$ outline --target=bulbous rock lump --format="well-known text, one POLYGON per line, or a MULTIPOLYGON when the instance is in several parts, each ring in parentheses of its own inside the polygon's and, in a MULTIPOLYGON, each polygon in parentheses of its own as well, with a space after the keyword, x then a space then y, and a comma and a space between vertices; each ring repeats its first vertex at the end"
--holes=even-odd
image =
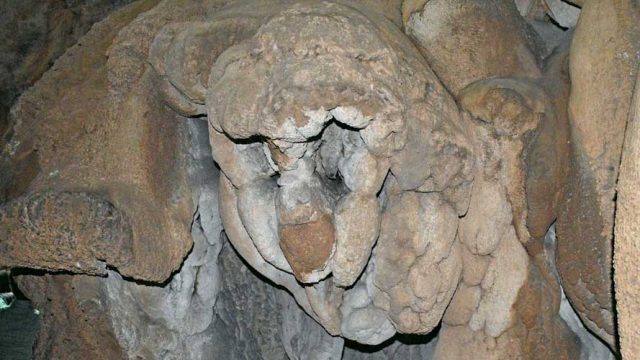
POLYGON ((230 10, 205 23, 187 23, 164 29, 155 39, 150 58, 161 80, 165 102, 181 113, 207 116, 213 155, 222 170, 224 192, 220 208, 229 239, 256 269, 294 294, 301 306, 330 332, 365 343, 381 343, 397 331, 427 333, 437 325, 456 288, 461 271, 460 249, 455 237, 458 212, 464 212, 464 197, 453 196, 452 188, 467 189, 472 179, 473 153, 461 128, 461 115, 452 97, 448 94, 415 48, 393 23, 357 3, 302 2, 274 5, 262 11, 260 26, 247 25, 230 10), (423 232, 420 248, 406 248, 413 258, 421 258, 414 266, 378 271, 378 262, 394 256, 396 239, 388 232, 409 223, 421 227, 423 214, 429 217, 429 231, 423 232), (404 220, 405 213, 394 210, 395 198, 405 195, 423 204, 417 219, 404 220), (414 298, 400 299, 381 277, 383 272, 417 294, 414 298), (172 58, 193 59, 190 68, 168 71, 172 58), (208 85, 194 75, 209 71, 208 85), (176 45, 184 42, 206 45, 198 47, 176 45), (407 305, 416 311, 399 311, 407 305), (211 41, 202 41, 201 36, 209 36, 211 41))
MULTIPOLYGON (((398 332, 425 334, 435 329, 449 308, 437 354, 448 354, 457 333, 509 345, 478 352, 485 357, 521 354, 539 340, 520 341, 514 329, 520 329, 520 289, 532 288, 537 274, 524 248, 531 238, 526 227, 526 149, 542 123, 555 127, 551 103, 535 80, 502 79, 484 80, 479 74, 500 75, 491 61, 478 69, 470 79, 460 79, 460 103, 472 113, 461 110, 411 42, 393 23, 358 2, 282 2, 252 9, 252 21, 247 21, 233 6, 204 22, 183 23, 164 28, 154 41, 150 58, 160 81, 160 91, 166 103, 182 115, 207 117, 213 156, 221 169, 220 212, 229 240, 251 266, 292 294, 301 307, 330 333, 365 344, 379 344, 398 332), (472 289, 475 305, 463 302, 465 289, 472 289), (192 59, 178 67, 168 65, 177 59, 192 59), (488 200, 494 210, 490 215, 484 210, 488 200), (457 289, 462 292, 450 306, 457 289)), ((534 48, 529 49, 509 73, 540 76, 534 48)), ((514 38, 521 42, 528 34, 518 22, 514 38)), ((574 347, 558 348, 557 353, 572 354, 574 347)), ((560 324, 552 330, 565 335, 566 325, 560 324)), ((555 319, 558 313, 548 312, 539 316, 555 319)), ((507 12, 514 10, 502 2, 496 3, 507 12)), ((439 46, 418 41, 421 47, 439 46)))

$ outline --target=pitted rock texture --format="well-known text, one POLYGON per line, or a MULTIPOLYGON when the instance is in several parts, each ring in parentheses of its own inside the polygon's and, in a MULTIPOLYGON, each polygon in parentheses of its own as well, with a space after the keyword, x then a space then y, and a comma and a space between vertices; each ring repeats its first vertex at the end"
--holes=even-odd
POLYGON ((637 245, 637 240, 640 235, 638 220, 640 213, 640 199, 638 195, 636 180, 640 174, 640 71, 637 76, 633 98, 629 112, 629 120, 625 136, 618 188, 618 198, 615 229, 615 252, 614 256, 615 272, 615 289, 616 293, 618 329, 620 337, 620 348, 623 359, 632 358, 640 353, 640 332, 637 325, 640 308, 640 285, 634 272, 640 259, 640 249, 637 245))
MULTIPOLYGON (((131 249, 128 260, 102 258, 115 267, 124 275, 150 281, 164 281, 177 269, 192 245, 189 227, 194 212, 188 181, 188 129, 186 123, 176 120, 176 114, 162 107, 152 94, 153 86, 148 75, 149 66, 139 58, 148 46, 154 27, 160 27, 170 19, 151 16, 154 11, 136 19, 137 15, 155 5, 155 1, 142 1, 124 7, 96 26, 76 45, 64 54, 36 85, 24 93, 12 109, 11 128, 1 150, 0 168, 2 192, 21 209, 34 195, 45 191, 95 194, 111 204, 125 217, 131 230, 127 240, 121 242, 131 249)), ((73 266, 63 266, 68 271, 96 273, 95 263, 82 259, 72 260, 73 266)), ((171 13, 179 19, 199 10, 191 8, 171 13)), ((43 243, 51 232, 29 233, 43 243)), ((13 217, 3 218, 0 228, 12 227, 13 217)), ((102 251, 93 250, 97 255, 118 253, 119 249, 107 249, 102 251)), ((18 259, 30 255, 16 252, 7 256, 18 259)), ((52 217, 44 217, 44 221, 57 221, 52 217)))
POLYGON ((388 312, 390 319, 397 330, 403 333, 428 333, 438 324, 461 276, 462 260, 459 243, 455 240, 457 215, 454 209, 437 194, 408 192, 391 196, 382 221, 379 245, 375 251, 374 284, 380 292, 374 296, 374 303, 388 312))
MULTIPOLYGON (((436 326, 455 288, 462 267, 455 232, 458 212, 463 214, 473 168, 471 150, 461 130, 461 116, 456 105, 426 65, 421 56, 393 24, 369 10, 327 2, 318 3, 302 2, 269 8, 260 27, 246 27, 237 19, 235 44, 213 58, 206 57, 173 75, 166 71, 171 59, 167 54, 181 58, 218 54, 218 49, 178 47, 172 39, 213 33, 203 28, 215 29, 231 19, 224 11, 213 18, 207 26, 197 23, 165 28, 155 40, 151 60, 160 76, 176 88, 165 93, 185 95, 187 99, 168 96, 164 99, 178 111, 193 110, 192 116, 206 109, 213 155, 223 172, 221 202, 222 220, 232 243, 247 260, 268 278, 292 291, 301 305, 333 334, 375 345, 394 335, 394 326, 399 331, 427 333, 436 326), (364 272, 386 215, 390 224, 401 220, 403 214, 385 210, 384 200, 378 196, 387 180, 388 191, 438 192, 424 200, 425 212, 446 209, 448 216, 433 226, 433 231, 416 239, 420 257, 429 243, 441 249, 425 255, 412 271, 393 269, 406 284, 413 278, 416 299, 401 300, 390 294, 391 287, 380 287, 374 264, 364 272), (212 67, 207 88, 183 78, 207 68, 207 60, 212 67), (418 286, 421 275, 437 279, 442 275, 446 278, 435 286, 418 286), (395 318, 387 319, 388 302, 394 303, 395 318), (416 311, 408 314, 404 307, 412 305, 416 311), (420 159, 424 166, 410 166, 420 159)), ((395 251, 393 244, 379 249, 372 257, 384 256, 395 251)))
MULTIPOLYGON (((31 291, 55 295, 57 305, 65 302, 64 291, 78 295, 69 312, 50 308, 47 329, 66 323, 90 301, 97 327, 80 335, 90 357, 103 342, 114 352, 95 356, 207 359, 212 354, 232 359, 402 357, 504 359, 588 359, 601 349, 568 318, 562 304, 563 289, 586 325, 611 345, 614 338, 610 284, 610 254, 598 250, 607 246, 613 219, 613 186, 617 172, 625 114, 615 112, 616 122, 606 129, 587 118, 604 109, 607 97, 589 87, 594 78, 624 87, 612 104, 624 105, 631 86, 624 75, 639 60, 625 51, 615 71, 596 61, 611 55, 618 41, 635 47, 633 6, 623 1, 610 5, 586 3, 570 47, 571 32, 555 43, 530 24, 537 17, 508 0, 462 1, 142 0, 124 8, 97 25, 15 104, 0 164, 1 215, 0 264, 107 276, 48 275, 53 283, 31 291), (597 52, 583 39, 589 27, 599 29, 596 45, 612 34, 628 34, 597 52), (567 239, 593 229, 594 247, 572 252, 567 239), (552 252, 545 235, 558 218, 558 252, 552 252), (404 344, 411 337, 437 338, 428 344, 404 344), (599 6, 619 17, 597 17, 593 11, 599 6), (88 282, 85 290, 68 287, 76 281, 88 282), (604 72, 590 73, 591 64, 602 66, 604 72), (587 255, 590 261, 570 261, 587 255)), ((63 336, 50 334, 43 354, 65 354, 63 336)), ((558 20, 557 1, 540 10, 558 20)), ((26 290, 45 278, 23 277, 26 290)), ((83 345, 75 344, 68 351, 81 355, 83 345)), ((75 323, 72 334, 88 329, 75 323)))
POLYGON ((331 336, 299 308, 290 296, 266 283, 245 266, 228 244, 223 252, 224 237, 217 208, 217 170, 214 165, 208 143, 207 126, 202 120, 186 120, 191 137, 189 178, 197 209, 192 226, 193 248, 178 271, 168 283, 162 285, 137 283, 123 278, 116 272, 109 270, 107 278, 61 275, 18 275, 19 286, 41 311, 43 328, 35 347, 35 358, 158 359, 210 359, 213 353, 228 359, 337 359, 342 352, 343 340, 331 336), (66 331, 54 331, 61 328, 66 331))
POLYGON ((515 4, 510 0, 469 1, 455 0, 430 0, 410 16, 405 23, 407 33, 414 38, 434 71, 449 90, 455 95, 472 82, 494 76, 535 78, 540 76, 539 62, 544 50, 544 43, 519 14, 515 4))
POLYGON ((102 286, 108 298, 107 309, 115 334, 127 358, 162 359, 207 359, 212 341, 218 335, 212 335, 209 330, 216 321, 214 308, 222 286, 221 275, 218 259, 223 246, 222 226, 218 210, 218 196, 216 179, 218 172, 213 162, 208 141, 206 124, 202 120, 185 120, 191 137, 189 153, 191 160, 188 173, 191 191, 196 210, 191 226, 191 234, 194 244, 181 266, 168 283, 162 285, 137 283, 123 279, 117 272, 110 271, 107 278, 102 281, 102 286))
MULTIPOLYGON (((0 133, 0 137, 9 126, 9 109, 15 100, 24 90, 33 85, 64 51, 76 43, 91 27, 94 23, 100 21, 115 9, 131 2, 131 0, 17 0, 8 0, 0 3, 0 133)), ((4 197, 0 192, 0 198, 4 197)))
POLYGON ((616 347, 614 314, 612 260, 616 187, 625 131, 640 58, 640 8, 635 1, 588 1, 584 6, 571 44, 570 63, 572 89, 568 106, 571 128, 571 160, 566 191, 563 196, 557 227, 558 239, 557 265, 568 298, 588 328, 606 341, 612 348, 616 347))
POLYGON ((106 275, 106 267, 103 261, 117 267, 127 264, 132 256, 131 229, 127 218, 110 203, 104 200, 85 193, 60 193, 44 192, 13 200, 0 206, 0 263, 14 267, 27 267, 51 270, 78 269, 94 274, 106 275))
POLYGON ((359 345, 346 344, 342 358, 344 360, 389 360, 387 359, 398 360, 404 359, 411 360, 428 360, 433 359, 437 338, 434 333, 427 335, 403 335, 394 337, 392 341, 388 341, 381 345, 372 347, 359 345))
POLYGON ((114 334, 112 324, 107 311, 107 296, 101 284, 101 278, 84 275, 25 274, 16 277, 20 290, 29 298, 40 313, 41 324, 34 348, 33 359, 77 359, 88 358, 104 360, 111 359, 127 359, 126 355, 114 334))
MULTIPOLYGON (((159 78, 165 102, 181 115, 208 116, 213 156, 222 169, 220 204, 223 223, 236 250, 259 272, 290 291, 302 307, 332 334, 363 343, 378 344, 397 332, 428 333, 438 324, 457 289, 461 291, 458 301, 453 302, 451 321, 461 325, 456 331, 461 336, 481 337, 504 344, 496 349, 477 348, 481 357, 520 355, 545 341, 533 335, 524 338, 513 328, 528 310, 519 305, 545 296, 545 291, 559 297, 559 288, 544 284, 556 280, 543 277, 524 247, 540 241, 553 219, 561 182, 556 180, 562 165, 566 132, 561 101, 551 100, 550 95, 562 94, 564 76, 554 88, 545 76, 561 76, 562 60, 552 61, 547 73, 541 65, 542 42, 518 15, 514 4, 500 1, 469 6, 477 11, 458 11, 455 5, 446 5, 436 13, 429 1, 420 14, 463 18, 498 32, 490 23, 500 24, 511 38, 499 37, 505 57, 513 43, 523 44, 510 66, 486 53, 483 63, 470 63, 449 53, 448 37, 423 37, 435 23, 427 18, 411 16, 405 25, 420 46, 421 55, 392 24, 367 8, 352 4, 300 1, 252 9, 257 21, 249 25, 237 15, 244 5, 233 5, 205 22, 184 23, 162 29, 153 43, 150 60, 159 78), (421 56, 430 52, 427 58, 464 108, 460 109, 421 56), (532 196, 534 183, 543 183, 548 195, 532 196), (195 59, 175 71, 174 59, 195 59), (552 144, 548 160, 543 149, 552 144), (470 309, 466 297, 477 302, 470 309), (520 293, 531 288, 529 297, 520 293), (498 14, 509 14, 503 22, 498 14), (528 176, 539 180, 528 184, 528 176)), ((569 356, 575 353, 568 328, 559 317, 557 305, 527 320, 528 332, 543 335, 551 318, 552 330, 563 340, 552 355, 569 356)), ((469 54, 488 50, 486 33, 461 36, 457 47, 469 54)), ((445 358, 456 342, 453 328, 445 328, 435 356, 445 358)))

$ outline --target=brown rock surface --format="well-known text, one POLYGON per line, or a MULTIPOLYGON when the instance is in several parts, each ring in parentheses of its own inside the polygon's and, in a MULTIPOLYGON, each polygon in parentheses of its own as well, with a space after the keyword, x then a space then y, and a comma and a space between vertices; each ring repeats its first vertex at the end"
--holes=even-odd
POLYGON ((128 4, 132 0, 73 0, 69 1, 57 0, 7 0, 0 3, 0 134, 1 137, 9 125, 9 108, 18 96, 27 88, 33 85, 65 50, 75 44, 91 27, 94 23, 101 20, 112 11, 123 5, 128 4))
MULTIPOLYGON (((626 116, 637 65, 636 6, 624 1, 587 3, 571 48, 547 49, 510 0, 462 1, 142 0, 120 10, 96 26, 15 104, 0 160, 0 265, 82 273, 19 277, 19 284, 47 315, 38 350, 42 356, 98 357, 195 358, 225 346, 223 332, 250 350, 221 352, 233 358, 281 358, 311 351, 320 358, 335 358, 345 340, 382 350, 397 333, 429 335, 440 325, 434 359, 561 359, 594 358, 585 344, 596 339, 568 319, 561 285, 588 327, 611 344, 615 338, 610 287, 611 254, 607 247, 613 225, 614 190, 626 116), (266 281, 290 292, 286 312, 299 306, 311 319, 288 321, 282 346, 268 347, 282 319, 273 296, 255 293, 252 284, 223 296, 214 316, 221 275, 217 259, 222 247, 220 221, 229 240, 247 266, 222 267, 239 273, 224 274, 225 287, 254 270, 266 281), (254 324, 252 311, 272 324, 257 337, 240 323, 254 324), (558 216, 560 281, 555 271, 553 223, 558 216), (77 340, 50 331, 67 325, 77 340), (303 334, 307 321, 321 331, 303 334), (586 40, 593 29, 599 32, 592 43, 586 40), (75 318, 96 324, 89 330, 75 318), (235 317, 233 308, 249 311, 235 317)), ((633 154, 623 158, 622 197, 619 232, 627 243, 633 234, 633 154)), ((632 309, 627 288, 634 285, 625 270, 619 274, 623 309, 632 309)), ((627 153, 635 154, 635 122, 630 122, 627 153)), ((629 265, 624 242, 620 244, 621 268, 629 265)))
POLYGON ((549 275, 548 259, 543 262, 534 259, 541 252, 542 238, 555 218, 555 205, 562 188, 561 177, 566 152, 566 117, 563 112, 567 95, 567 76, 562 77, 563 61, 562 51, 547 60, 544 67, 539 67, 539 56, 544 54, 534 33, 519 16, 507 16, 507 22, 500 15, 516 11, 512 3, 498 1, 465 3, 428 1, 422 10, 414 11, 405 25, 438 75, 476 119, 471 119, 469 129, 473 136, 478 171, 475 175, 468 213, 461 218, 458 236, 465 246, 463 250, 464 270, 460 296, 471 300, 463 301, 455 297, 447 311, 436 352, 436 359, 465 359, 472 353, 477 359, 538 358, 576 358, 581 350, 573 344, 574 337, 558 314, 560 294, 556 279, 549 275), (556 341, 556 346, 544 348, 551 337, 556 341), (509 74, 514 78, 499 78, 509 74), (496 7, 501 11, 488 11, 496 7))
POLYGON ((320 269, 324 268, 332 253, 334 238, 334 232, 333 225, 329 216, 323 215, 318 220, 304 224, 288 225, 283 225, 279 233, 280 241, 280 245, 284 254, 295 273, 300 275, 302 279, 306 279, 307 274, 312 272, 316 269, 320 269))
POLYGON ((640 354, 640 330, 638 325, 640 310, 640 281, 638 277, 638 265, 640 261, 640 248, 639 244, 640 236, 640 192, 638 188, 638 179, 640 175, 640 72, 636 81, 634 98, 630 108, 623 149, 618 188, 614 250, 615 284, 615 290, 618 332, 620 337, 620 349, 623 359, 633 359, 640 354))
POLYGON ((119 343, 114 334, 108 313, 107 302, 107 296, 102 289, 100 278, 83 275, 65 275, 36 274, 18 276, 17 281, 21 291, 31 300, 42 318, 40 330, 34 348, 34 359, 126 359, 119 343))
POLYGON ((571 44, 570 55, 571 92, 569 104, 571 143, 571 158, 567 186, 561 204, 557 228, 558 238, 557 264, 567 296, 588 328, 615 348, 615 328, 613 302, 612 245, 615 203, 615 193, 623 141, 640 53, 640 9, 635 1, 589 1, 584 6, 571 44))
POLYGON ((531 27, 521 18, 513 1, 509 0, 469 1, 455 0, 432 0, 428 1, 408 1, 413 7, 422 9, 409 16, 405 15, 405 31, 414 39, 434 71, 447 88, 455 95, 472 82, 494 76, 507 77, 512 76, 526 78, 535 78, 541 76, 538 65, 544 46, 541 40, 531 27))
POLYGON ((30 194, 26 199, 19 198, 0 206, 0 247, 0 263, 6 266, 56 270, 72 269, 94 274, 106 274, 106 266, 101 261, 117 267, 125 266, 132 258, 131 230, 128 220, 110 203, 102 199, 83 193, 49 193, 30 194))
MULTIPOLYGON (((75 46, 69 50, 35 86, 24 93, 12 111, 12 126, 0 163, 3 176, 0 188, 7 199, 29 199, 30 194, 47 191, 97 194, 110 203, 126 218, 131 228, 131 239, 121 241, 131 246, 130 261, 115 260, 103 255, 121 250, 108 250, 103 243, 93 253, 116 266, 123 275, 158 282, 164 281, 180 264, 191 246, 189 231, 193 210, 186 176, 188 160, 186 146, 188 135, 185 124, 179 120, 154 97, 154 88, 145 59, 153 34, 171 19, 185 19, 191 13, 199 13, 199 6, 173 12, 170 17, 144 16, 134 19, 138 14, 151 8, 156 1, 142 1, 123 8, 95 27, 75 46)), ((81 267, 87 259, 85 255, 66 270, 81 272, 97 272, 92 262, 85 270, 81 267)), ((17 259, 29 255, 16 251, 6 256, 17 259)), ((16 233, 10 233, 11 239, 0 239, 4 243, 16 241, 16 233)), ((11 227, 6 217, 0 228, 11 227)), ((31 232, 31 236, 48 236, 31 232)), ((12 205, 20 208, 25 203, 12 205)), ((55 219, 44 217, 44 222, 55 219)))

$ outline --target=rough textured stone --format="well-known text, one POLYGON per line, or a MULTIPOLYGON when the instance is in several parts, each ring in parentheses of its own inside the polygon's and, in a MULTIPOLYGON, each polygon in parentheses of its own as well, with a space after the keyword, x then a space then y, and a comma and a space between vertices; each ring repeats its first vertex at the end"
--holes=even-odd
POLYGON ((379 244, 375 251, 374 284, 381 294, 376 294, 373 301, 388 311, 390 319, 398 331, 405 333, 428 333, 437 326, 452 296, 460 277, 462 266, 460 246, 455 237, 457 217, 455 210, 440 197, 434 194, 402 193, 390 198, 382 223, 379 244))
POLYGON ((373 347, 366 347, 361 345, 345 346, 342 359, 347 360, 389 360, 429 360, 433 359, 437 337, 431 335, 414 336, 400 335, 395 337, 391 340, 379 346, 373 347))
MULTIPOLYGON (((0 186, 4 195, 15 201, 19 195, 28 202, 32 194, 46 191, 99 194, 125 216, 131 228, 131 237, 122 243, 131 243, 131 256, 129 262, 111 261, 123 275, 159 282, 167 279, 179 266, 192 244, 189 233, 189 228, 193 212, 187 177, 188 161, 188 130, 185 122, 176 121, 176 114, 165 109, 154 96, 148 65, 144 60, 154 28, 160 27, 170 20, 157 8, 136 19, 137 15, 155 5, 155 1, 142 1, 123 8, 96 26, 76 45, 67 51, 34 87, 25 92, 13 108, 10 135, 2 150, 0 186)), ((198 12, 198 6, 171 12, 174 19, 183 18, 198 12)), ((65 267, 71 271, 96 273, 94 264, 86 262, 91 267, 65 267)), ((19 259, 26 255, 17 252, 8 256, 19 259)), ((0 227, 6 228, 7 218, 0 227)))
POLYGON ((42 311, 45 331, 68 326, 72 329, 63 336, 41 332, 36 347, 36 358, 65 358, 208 359, 215 353, 230 359, 285 359, 289 358, 312 359, 336 359, 342 353, 343 339, 331 337, 325 330, 303 312, 288 295, 265 282, 247 268, 227 244, 225 252, 219 255, 225 242, 217 209, 217 173, 211 155, 205 123, 200 120, 184 120, 189 126, 192 147, 189 152, 192 159, 188 174, 197 209, 192 227, 194 246, 179 270, 170 281, 162 286, 132 282, 109 270, 107 278, 61 275, 19 277, 21 287, 42 311), (87 318, 87 322, 73 320, 78 317, 87 318), (43 301, 45 296, 49 297, 54 303, 43 301))
POLYGON ((615 276, 616 306, 621 353, 624 359, 631 359, 640 353, 640 332, 637 325, 640 311, 640 286, 637 275, 637 268, 640 257, 640 249, 638 242, 640 231, 638 220, 640 216, 640 200, 637 181, 640 171, 640 72, 636 81, 633 101, 629 111, 629 117, 625 137, 618 186, 618 194, 615 231, 615 252, 614 256, 615 276))
MULTIPOLYGON (((221 203, 224 223, 233 244, 259 272, 290 290, 302 306, 330 332, 361 342, 374 344, 384 340, 372 325, 388 326, 382 314, 386 312, 396 331, 426 333, 436 326, 457 285, 462 269, 461 245, 470 252, 468 257, 493 255, 477 284, 483 290, 466 332, 484 331, 486 338, 500 338, 505 350, 487 352, 485 356, 520 354, 541 341, 537 338, 514 340, 521 334, 516 331, 505 332, 530 309, 511 309, 530 298, 518 296, 522 289, 535 288, 538 271, 523 247, 532 241, 531 229, 539 239, 553 220, 560 183, 557 179, 563 153, 559 146, 557 158, 532 162, 544 148, 564 141, 563 117, 553 112, 556 105, 547 94, 540 61, 543 52, 533 31, 519 18, 512 3, 497 2, 458 13, 454 5, 444 5, 440 12, 432 10, 438 3, 428 2, 420 13, 458 17, 509 35, 501 37, 505 57, 514 55, 507 50, 516 42, 522 52, 510 66, 487 53, 482 57, 487 63, 464 64, 464 58, 449 59, 447 38, 420 39, 415 30, 434 23, 412 15, 407 26, 436 72, 454 92, 471 116, 459 110, 424 63, 393 26, 363 7, 358 13, 338 3, 294 3, 254 10, 257 25, 244 25, 230 6, 207 23, 182 24, 173 37, 186 39, 204 26, 214 28, 224 20, 232 24, 233 40, 228 49, 178 47, 161 34, 154 43, 152 64, 173 88, 164 99, 170 106, 194 116, 208 115, 213 155, 224 173, 221 203), (413 219, 403 211, 416 208, 406 204, 394 207, 396 199, 411 199, 411 191, 438 192, 445 207, 434 207, 413 219), (403 240, 407 230, 424 220, 427 213, 452 215, 434 226, 437 241, 403 240), (273 211, 277 214, 279 244, 295 278, 309 285, 302 287, 291 278, 274 243, 273 211), (550 190, 548 196, 527 197, 527 175, 550 190), (201 59, 173 74, 164 70, 176 57, 201 59), (208 85, 193 85, 188 78, 211 67, 208 85), (364 84, 382 84, 387 96, 371 93, 364 84), (365 201, 358 218, 350 218, 355 201, 365 201), (378 246, 371 252, 377 232, 376 217, 382 211, 378 246), (257 203, 268 212, 265 219, 251 209, 250 203, 257 203), (403 53, 404 62, 397 66, 388 56, 395 52, 403 53), (511 75, 530 79, 485 79, 501 75, 511 75), (457 240, 455 215, 463 216, 457 240), (489 8, 504 12, 506 20, 497 17, 489 8), (271 234, 264 240, 257 229, 267 229, 271 234), (491 217, 487 217, 486 202, 493 202, 491 217), (339 27, 340 34, 317 35, 339 27), (369 19, 379 19, 377 28, 370 28, 369 19), (479 11, 485 17, 480 20, 471 17, 479 11), (275 189, 279 193, 272 199, 267 196, 275 189), (403 255, 397 250, 412 244, 403 255), (371 196, 384 193, 376 203, 371 196), (364 229, 349 224, 358 221, 364 229), (427 243, 431 252, 423 256, 427 243)), ((463 35, 457 47, 469 52, 488 49, 487 38, 463 35)), ((558 320, 558 332, 567 331, 553 310, 540 316, 558 320)), ((574 351, 569 347, 557 349, 557 355, 574 351)), ((544 321, 535 330, 543 331, 544 321)))
POLYGON ((191 137, 191 146, 189 153, 192 160, 188 173, 196 211, 191 227, 191 233, 194 244, 178 272, 173 275, 170 281, 162 286, 137 283, 125 280, 116 272, 110 271, 102 285, 108 298, 107 309, 116 335, 125 353, 129 358, 168 359, 204 359, 208 358, 212 340, 217 336, 208 332, 215 320, 214 307, 222 285, 218 257, 223 245, 221 221, 218 210, 218 185, 216 180, 218 172, 214 165, 208 144, 206 125, 202 120, 183 120, 188 124, 191 137))
POLYGON ((575 26, 577 22, 580 13, 580 9, 576 1, 556 0, 514 0, 515 3, 520 13, 525 17, 539 17, 543 13, 557 23, 557 27, 566 28, 570 28, 575 26))
POLYGON ((464 264, 462 289, 467 289, 460 296, 472 299, 476 306, 455 298, 445 314, 445 322, 440 333, 435 359, 465 359, 470 352, 479 359, 536 358, 540 353, 545 358, 576 358, 580 351, 573 343, 573 335, 558 314, 560 292, 555 278, 548 276, 548 259, 537 260, 535 250, 555 216, 555 205, 562 186, 557 176, 567 152, 561 145, 566 139, 566 117, 562 117, 562 99, 566 99, 566 76, 562 76, 562 55, 552 55, 541 68, 539 58, 546 52, 540 46, 535 34, 517 15, 503 18, 498 14, 514 13, 513 3, 499 1, 466 3, 429 1, 411 16, 405 26, 447 87, 457 94, 458 102, 475 117, 468 123, 473 136, 477 167, 468 212, 461 218, 458 236, 464 247, 462 252, 464 264), (483 31, 452 31, 459 24, 483 31), (556 346, 545 348, 549 334, 554 339, 559 339, 556 346), (475 290, 470 292, 469 287, 477 287, 480 291, 479 300, 475 290), (518 62, 508 60, 519 51, 518 62), (489 52, 478 62, 477 54, 489 52), (459 54, 472 54, 473 61, 459 54), (498 78, 508 73, 515 78, 498 78), (453 36, 435 35, 452 32, 453 36))
MULTIPOLYGON (((377 198, 386 178, 392 178, 399 190, 443 193, 440 201, 450 219, 464 211, 472 168, 470 149, 460 128, 460 115, 452 98, 447 94, 417 52, 395 25, 370 9, 355 4, 295 2, 254 9, 256 24, 248 24, 235 13, 245 4, 234 4, 205 23, 193 23, 165 29, 154 40, 151 62, 162 80, 170 83, 164 99, 172 107, 195 117, 207 113, 213 155, 223 171, 221 205, 223 222, 232 243, 257 271, 291 291, 302 306, 332 333, 366 343, 379 343, 394 335, 388 321, 372 297, 376 290, 368 284, 365 291, 359 291, 371 278, 363 272, 371 256, 380 224, 381 202, 377 198), (168 39, 185 39, 201 34, 215 38, 209 30, 225 25, 232 43, 197 40, 204 47, 183 47, 168 39), (177 73, 167 71, 175 58, 196 58, 177 73), (194 83, 193 75, 211 68, 207 87, 194 83), (395 53, 402 54, 402 61, 397 63, 395 53), (274 230, 274 213, 277 220, 277 234, 274 230), (411 165, 424 160, 424 167, 411 165), (255 204, 265 211, 254 211, 255 204), (302 286, 294 280, 313 285, 302 286), (285 258, 290 270, 281 262, 285 258)), ((423 299, 422 310, 409 317, 427 324, 420 332, 426 332, 435 327, 455 289, 461 266, 457 244, 452 252, 456 222, 437 225, 449 234, 441 251, 426 257, 413 273, 414 286, 423 299), (435 265, 450 255, 452 259, 439 265, 447 280, 436 286, 435 293, 418 285, 421 274, 429 274, 437 279, 435 265)))
POLYGON ((558 269, 562 278, 566 295, 588 328, 615 348, 615 338, 612 275, 612 244, 615 204, 615 193, 623 141, 640 54, 640 11, 635 1, 589 1, 584 5, 572 42, 570 52, 571 93, 568 107, 571 127, 571 163, 569 169, 567 186, 562 199, 557 228, 558 236, 558 269))
POLYGON ((76 43, 94 24, 119 7, 131 2, 131 0, 51 0, 43 1, 7 0, 0 3, 0 137, 9 125, 9 109, 16 97, 27 88, 33 85, 64 51, 76 43))
POLYGON ((417 43, 434 71, 449 90, 456 95, 465 87, 475 81, 495 76, 507 77, 512 76, 534 78, 540 76, 538 64, 543 46, 542 42, 535 32, 519 15, 513 0, 465 1, 430 0, 404 22, 408 33, 417 43))
POLYGON ((338 337, 332 337, 318 324, 301 310, 292 298, 284 290, 276 289, 252 272, 233 251, 229 245, 222 252, 221 271, 223 275, 222 288, 216 308, 218 319, 215 324, 214 332, 211 337, 213 341, 211 352, 226 359, 303 359, 326 360, 340 358, 344 341, 338 337))
POLYGON ((62 193, 44 192, 13 200, 0 206, 0 236, 3 240, 1 244, 0 263, 13 267, 27 267, 54 270, 76 269, 95 274, 106 274, 105 262, 117 267, 126 265, 132 258, 131 229, 127 218, 110 203, 104 200, 86 193, 62 193))
POLYGON ((19 100, 13 109, 0 164, 0 265, 83 273, 20 277, 19 282, 47 314, 44 330, 70 324, 78 340, 57 334, 41 334, 36 350, 41 356, 163 358, 295 359, 380 358, 487 359, 593 359, 614 356, 598 339, 587 332, 576 316, 610 344, 614 338, 610 284, 611 255, 605 251, 612 231, 614 184, 621 152, 626 109, 605 107, 629 104, 635 73, 636 26, 636 5, 626 2, 585 4, 574 40, 552 21, 567 23, 559 1, 477 1, 141 0, 101 21, 19 100), (594 246, 576 251, 567 241, 593 229, 594 246), (590 119, 605 109, 618 111, 610 128, 590 119), (612 102, 594 82, 601 80, 608 92, 623 86, 612 102), (602 29, 592 44, 584 40, 588 29, 602 29), (620 50, 621 67, 604 61, 620 50), (557 253, 551 226, 557 218, 559 236, 557 253), (77 318, 93 321, 95 327, 73 321, 77 318), (621 35, 598 51, 610 35, 621 35), (37 294, 51 294, 52 305, 37 294), (562 33, 547 34, 550 25, 562 33))
POLYGON ((126 359, 126 355, 115 336, 107 308, 107 296, 102 287, 100 278, 83 275, 60 275, 38 274, 18 276, 17 282, 21 291, 29 298, 40 313, 41 321, 40 330, 34 346, 33 359, 58 359, 77 358, 108 359, 126 359))
MULTIPOLYGON (((580 343, 580 360, 587 360, 605 359, 609 360, 616 359, 613 353, 605 343, 586 328, 566 297, 563 290, 561 289, 560 307, 559 312, 560 316, 575 335, 580 343)), ((555 255, 557 247, 557 238, 555 230, 555 225, 552 225, 546 235, 544 242, 544 257, 547 261, 547 266, 544 268, 553 275, 561 287, 560 278, 557 272, 555 255)))

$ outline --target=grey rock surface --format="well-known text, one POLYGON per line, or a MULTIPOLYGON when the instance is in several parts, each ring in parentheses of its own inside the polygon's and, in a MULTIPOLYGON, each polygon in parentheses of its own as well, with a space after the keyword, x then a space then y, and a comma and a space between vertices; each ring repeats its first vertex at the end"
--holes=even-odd
POLYGON ((222 288, 215 308, 217 319, 211 330, 211 354, 216 354, 224 359, 269 359, 313 359, 320 360, 339 359, 342 353, 343 339, 331 336, 302 310, 286 291, 275 287, 248 267, 227 242, 220 256, 220 265, 222 276, 222 288))
POLYGON ((211 157, 207 139, 206 124, 200 120, 184 120, 189 122, 189 128, 192 141, 191 155, 192 165, 189 170, 197 210, 192 226, 193 247, 179 270, 165 286, 147 285, 125 280, 115 271, 110 271, 105 283, 110 317, 117 337, 130 358, 142 357, 149 359, 209 359, 208 347, 213 338, 207 331, 215 320, 214 308, 220 288, 220 270, 218 266, 218 256, 222 248, 222 226, 218 212, 217 179, 218 172, 211 157))
POLYGON ((278 288, 246 265, 231 246, 223 233, 218 207, 218 195, 217 172, 210 152, 206 122, 199 120, 184 120, 189 122, 193 144, 191 155, 193 162, 190 173, 198 204, 192 227, 194 246, 179 271, 163 286, 141 284, 126 280, 111 270, 104 284, 108 298, 109 316, 118 340, 129 358, 158 359, 290 359, 308 359, 327 360, 341 358, 344 339, 331 336, 301 309, 286 291, 278 288))

